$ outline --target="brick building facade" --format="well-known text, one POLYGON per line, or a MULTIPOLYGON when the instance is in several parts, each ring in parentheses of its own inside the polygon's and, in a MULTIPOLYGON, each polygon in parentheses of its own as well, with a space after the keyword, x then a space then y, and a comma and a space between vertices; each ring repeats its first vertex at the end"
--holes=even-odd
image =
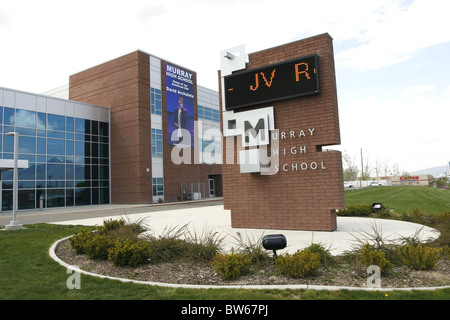
MULTIPOLYGON (((111 203, 144 203, 160 201, 175 201, 183 199, 182 186, 205 185, 203 197, 210 197, 209 186, 212 182, 215 188, 213 196, 221 196, 221 164, 194 163, 195 155, 201 153, 202 137, 195 136, 197 149, 189 147, 183 150, 191 155, 190 164, 174 164, 171 158, 172 150, 177 147, 169 144, 167 117, 168 113, 166 83, 166 67, 169 62, 141 51, 137 51, 70 76, 69 99, 109 107, 111 111, 111 135, 110 139, 111 149, 111 203)), ((213 119, 209 116, 202 119, 199 116, 199 106, 209 114, 219 109, 217 92, 197 86, 196 73, 180 66, 175 66, 192 74, 193 102, 193 121, 202 120, 204 128, 215 126, 213 119)), ((219 119, 217 115, 217 127, 219 127, 219 119)))

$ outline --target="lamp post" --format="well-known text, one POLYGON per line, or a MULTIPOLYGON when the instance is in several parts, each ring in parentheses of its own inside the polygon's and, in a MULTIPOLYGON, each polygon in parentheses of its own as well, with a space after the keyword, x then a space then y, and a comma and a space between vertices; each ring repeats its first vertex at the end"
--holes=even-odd
POLYGON ((13 136, 14 138, 14 158, 13 181, 13 216, 12 220, 9 225, 6 225, 5 228, 7 230, 15 230, 22 229, 23 225, 18 223, 16 219, 16 213, 18 206, 18 188, 17 184, 18 178, 18 145, 19 133, 17 132, 9 132, 5 134, 8 136, 13 136))

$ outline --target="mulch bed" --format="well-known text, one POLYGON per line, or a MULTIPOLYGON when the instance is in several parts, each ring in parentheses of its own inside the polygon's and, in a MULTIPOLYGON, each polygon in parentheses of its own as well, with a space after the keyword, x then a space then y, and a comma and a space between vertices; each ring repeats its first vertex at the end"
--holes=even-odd
MULTIPOLYGON (((364 269, 354 264, 345 263, 341 261, 332 267, 322 267, 314 277, 295 279, 282 276, 277 272, 273 265, 268 265, 258 269, 253 268, 249 274, 242 276, 236 280, 223 280, 212 267, 205 263, 166 263, 148 264, 133 268, 129 267, 121 268, 116 267, 109 261, 94 260, 84 255, 75 252, 67 240, 60 243, 56 250, 56 255, 65 262, 88 272, 120 278, 154 282, 178 284, 213 285, 217 286, 224 285, 290 285, 299 284, 356 287, 365 287, 369 276, 364 269)), ((411 270, 406 267, 393 267, 389 275, 381 277, 381 287, 388 288, 423 287, 445 286, 450 284, 450 260, 443 259, 438 262, 438 269, 431 271, 419 271, 411 270)))

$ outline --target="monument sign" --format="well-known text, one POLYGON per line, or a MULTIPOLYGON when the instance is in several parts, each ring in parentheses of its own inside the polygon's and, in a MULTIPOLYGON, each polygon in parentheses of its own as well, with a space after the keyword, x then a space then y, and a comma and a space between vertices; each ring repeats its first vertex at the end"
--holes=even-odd
POLYGON ((339 119, 332 39, 327 33, 247 55, 243 46, 222 51, 222 64, 220 81, 223 133, 223 193, 225 209, 231 210, 232 228, 252 228, 331 231, 336 229, 336 210, 345 207, 343 180, 342 159, 340 151, 328 150, 327 146, 340 144, 339 119))

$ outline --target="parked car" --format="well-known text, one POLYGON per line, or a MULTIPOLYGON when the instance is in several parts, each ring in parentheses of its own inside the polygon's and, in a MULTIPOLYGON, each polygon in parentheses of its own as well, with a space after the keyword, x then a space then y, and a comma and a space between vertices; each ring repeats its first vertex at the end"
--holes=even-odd
POLYGON ((376 186, 382 186, 382 184, 380 183, 375 182, 371 182, 369 185, 369 187, 376 186))

